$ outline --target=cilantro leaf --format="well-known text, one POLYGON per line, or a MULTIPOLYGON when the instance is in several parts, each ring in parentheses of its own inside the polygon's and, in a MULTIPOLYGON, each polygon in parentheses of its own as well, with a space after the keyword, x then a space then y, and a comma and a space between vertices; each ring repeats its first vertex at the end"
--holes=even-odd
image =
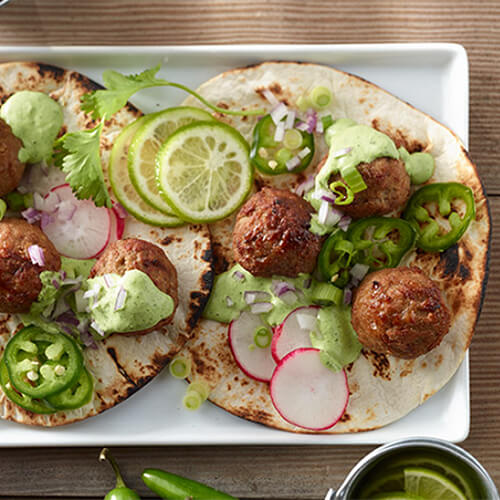
POLYGON ((167 86, 171 83, 165 80, 156 78, 156 75, 160 68, 160 64, 153 68, 146 70, 139 74, 126 76, 116 71, 108 70, 103 73, 103 79, 106 90, 98 90, 82 96, 82 102, 81 109, 86 112, 92 113, 92 118, 97 119, 105 116, 110 117, 126 105, 129 99, 138 91, 147 88, 158 86, 167 86))
POLYGON ((67 174, 66 179, 78 199, 88 199, 92 198, 96 206, 106 206, 111 209, 111 200, 104 179, 100 155, 100 136, 103 126, 103 121, 96 128, 68 133, 56 141, 56 146, 58 150, 54 156, 56 165, 67 174))

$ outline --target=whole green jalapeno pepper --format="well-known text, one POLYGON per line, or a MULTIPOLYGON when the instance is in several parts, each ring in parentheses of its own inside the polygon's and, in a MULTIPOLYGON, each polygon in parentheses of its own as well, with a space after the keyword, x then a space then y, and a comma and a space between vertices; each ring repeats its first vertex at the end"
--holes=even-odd
POLYGON ((116 461, 107 448, 103 448, 99 456, 99 461, 104 461, 108 460, 112 467, 116 476, 116 485, 114 489, 108 492, 104 499, 105 500, 141 500, 140 496, 133 490, 127 487, 124 481, 116 461))
POLYGON ((238 500, 234 497, 192 480, 173 474, 157 469, 145 469, 142 474, 142 478, 146 486, 163 499, 172 500, 184 500, 188 499, 199 500, 238 500))

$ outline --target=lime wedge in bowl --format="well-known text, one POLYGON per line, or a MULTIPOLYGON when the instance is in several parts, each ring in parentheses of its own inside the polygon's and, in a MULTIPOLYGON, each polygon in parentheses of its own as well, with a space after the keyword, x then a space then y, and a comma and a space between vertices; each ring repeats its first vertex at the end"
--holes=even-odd
POLYGON ((144 222, 151 225, 165 227, 174 227, 185 223, 175 215, 168 215, 158 211, 146 203, 139 195, 130 181, 128 170, 128 152, 129 146, 135 134, 148 119, 148 116, 143 116, 123 129, 114 143, 108 167, 108 175, 113 192, 116 198, 131 215, 144 222))
POLYGON ((430 469, 418 467, 406 467, 404 471, 405 491, 422 497, 426 499, 439 500, 467 500, 466 496, 456 485, 443 475, 430 469))
POLYGON ((212 122, 198 122, 181 128, 171 136, 161 148, 156 158, 157 166, 156 174, 159 192, 179 217, 185 220, 196 223, 212 222, 226 217, 238 208, 244 201, 252 186, 253 178, 253 169, 250 163, 248 144, 238 131, 228 125, 216 121, 212 122))
POLYGON ((175 131, 184 126, 199 121, 208 121, 215 120, 209 112, 193 107, 182 106, 165 110, 148 116, 134 136, 130 147, 128 159, 128 168, 130 179, 137 192, 144 201, 152 207, 168 215, 174 215, 171 206, 159 195, 155 175, 155 158, 160 147, 175 131))

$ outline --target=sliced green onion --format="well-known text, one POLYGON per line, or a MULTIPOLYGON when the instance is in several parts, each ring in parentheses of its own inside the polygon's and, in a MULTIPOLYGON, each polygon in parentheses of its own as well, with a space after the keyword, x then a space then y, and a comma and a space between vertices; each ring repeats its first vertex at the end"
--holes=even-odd
POLYGON ((170 374, 176 378, 180 379, 184 379, 188 377, 191 371, 191 363, 189 359, 181 357, 175 357, 171 362, 169 366, 169 370, 170 374))
POLYGON ((290 129, 285 131, 283 142, 284 147, 290 150, 297 149, 302 145, 303 139, 302 135, 299 130, 295 129, 290 129))
POLYGON ((293 157, 293 153, 288 149, 284 148, 282 148, 275 153, 274 157, 278 164, 283 165, 293 157))
POLYGON ((331 91, 327 88, 323 86, 316 86, 309 94, 309 99, 313 107, 321 109, 326 107, 330 104, 332 99, 332 95, 331 91))
POLYGON ((7 210, 7 205, 3 199, 0 199, 0 220, 2 220, 7 210))
POLYGON ((31 193, 27 193, 23 195, 24 206, 27 208, 32 208, 34 205, 33 194, 31 193))
POLYGON ((197 381, 192 381, 188 387, 187 392, 193 391, 198 393, 204 401, 208 398, 210 392, 210 388, 206 382, 199 380, 197 381))
POLYGON ((340 305, 343 300, 343 290, 329 283, 315 282, 313 286, 312 293, 312 300, 315 304, 327 306, 333 304, 340 305))
POLYGON ((187 410, 194 411, 198 409, 201 405, 203 402, 203 400, 201 396, 198 392, 194 391, 190 391, 188 390, 183 399, 183 405, 187 410))
POLYGON ((323 130, 325 133, 327 129, 332 125, 334 121, 331 115, 325 115, 327 116, 323 116, 321 119, 323 126, 323 130))
POLYGON ((24 210, 25 207, 23 195, 22 195, 16 191, 15 191, 8 193, 5 198, 5 199, 10 210, 15 211, 19 211, 24 210))
POLYGON ((257 347, 262 348, 266 348, 270 346, 272 338, 272 334, 268 327, 263 326, 259 326, 261 327, 256 328, 254 335, 254 342, 257 347))
POLYGON ((335 200, 335 204, 340 205, 348 205, 354 201, 354 194, 352 189, 345 183, 339 180, 330 184, 330 188, 337 196, 335 200))
POLYGON ((341 172, 342 177, 349 186, 354 194, 367 189, 367 186, 363 179, 362 175, 359 172, 354 166, 349 166, 342 169, 341 172))
POLYGON ((296 104, 300 111, 306 111, 308 107, 309 108, 311 104, 309 98, 305 96, 301 96, 297 99, 296 104))

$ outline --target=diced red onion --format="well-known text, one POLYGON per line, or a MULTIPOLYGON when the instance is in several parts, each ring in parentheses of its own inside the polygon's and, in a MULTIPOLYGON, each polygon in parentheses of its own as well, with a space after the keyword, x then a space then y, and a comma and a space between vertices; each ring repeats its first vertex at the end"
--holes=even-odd
POLYGON ((52 284, 57 291, 60 287, 60 284, 58 280, 54 279, 52 280, 52 284))
POLYGON ((120 287, 120 288, 117 295, 114 307, 114 312, 121 310, 124 306, 126 299, 127 295, 127 291, 122 287, 120 287))
POLYGON ((310 148, 306 146, 296 155, 301 159, 305 158, 311 152, 310 148))
POLYGON ((121 219, 125 219, 128 215, 128 213, 124 207, 121 204, 117 202, 113 202, 113 207, 115 211, 117 216, 121 219))
POLYGON ((29 223, 32 224, 40 220, 41 216, 41 212, 32 207, 29 208, 21 212, 22 217, 29 223))
POLYGON ((332 193, 331 191, 320 188, 318 189, 317 189, 312 193, 311 198, 317 200, 322 200, 324 196, 329 197, 333 194, 332 193))
POLYGON ((342 149, 341 149, 332 153, 332 157, 334 158, 338 158, 346 155, 352 151, 352 147, 347 147, 342 149))
POLYGON ((233 278, 239 281, 243 281, 245 280, 245 276, 241 271, 237 270, 236 269, 232 275, 233 278))
POLYGON ((257 302, 258 301, 262 301, 269 300, 271 297, 269 293, 261 291, 245 291, 244 294, 244 299, 247 305, 248 304, 252 304, 257 302))
POLYGON ((351 216, 343 215, 342 216, 338 224, 339 228, 345 232, 348 228, 352 220, 351 216))
POLYGON ((288 282, 284 281, 273 280, 272 283, 272 287, 273 293, 279 297, 280 297, 284 294, 289 291, 295 292, 296 288, 288 282))
POLYGON ((56 317, 55 321, 61 323, 66 323, 74 326, 78 326, 80 322, 79 321, 73 313, 69 311, 67 311, 63 313, 56 317))
POLYGON ((281 101, 270 113, 270 115, 275 125, 278 125, 281 120, 288 114, 288 110, 287 106, 283 103, 281 101))
POLYGON ((299 324, 300 328, 310 331, 314 330, 316 326, 317 318, 309 314, 301 313, 299 313, 301 312, 297 313, 297 320, 299 324))
POLYGON ((97 321, 92 321, 90 325, 90 327, 94 329, 99 335, 104 336, 105 333, 99 326, 96 322, 97 321))
POLYGON ((329 206, 330 207, 329 203, 323 200, 321 203, 320 208, 318 214, 318 219, 321 224, 325 224, 328 217, 329 206))
POLYGON ((290 305, 294 304, 297 300, 297 295, 294 291, 290 290, 280 295, 282 296, 278 297, 284 302, 289 305, 290 305))
POLYGON ((344 290, 344 299, 343 301, 345 305, 347 305, 351 304, 352 298, 352 291, 351 289, 346 287, 344 290))
POLYGON ((60 274, 61 280, 65 280, 67 276, 67 275, 66 271, 62 270, 61 270, 59 274, 60 274))
POLYGON ((318 133, 322 133, 324 132, 324 128, 322 120, 317 120, 316 127, 316 132, 318 133))
POLYGON ((41 212, 41 228, 43 229, 50 224, 54 222, 54 217, 50 214, 46 212, 41 212))
POLYGON ((303 288, 308 289, 309 289, 312 283, 312 279, 311 278, 307 278, 309 279, 304 280, 303 284, 303 288))
POLYGON ((307 132, 311 133, 315 130, 317 122, 317 114, 315 110, 309 109, 307 113, 307 117, 306 121, 308 126, 307 132))
POLYGON ((259 302, 251 305, 251 312, 254 314, 259 314, 269 312, 273 307, 272 303, 266 302, 259 302))
POLYGON ((86 299, 92 298, 98 295, 100 288, 101 287, 95 286, 94 287, 88 290, 83 294, 83 298, 86 299))
POLYGON ((321 198, 322 201, 326 201, 331 204, 335 203, 336 195, 332 193, 328 194, 330 195, 322 195, 321 198))
POLYGON ((300 196, 302 196, 307 192, 314 187, 314 178, 311 174, 310 176, 308 176, 306 180, 299 184, 295 190, 295 193, 300 196))
POLYGON ((61 325, 60 326, 60 327, 63 331, 69 335, 72 335, 73 333, 73 331, 71 327, 65 324, 61 325))
POLYGON ((309 127, 308 123, 304 122, 300 122, 294 127, 297 129, 301 131, 306 132, 308 131, 309 127))
POLYGON ((280 101, 276 98, 271 90, 267 89, 265 89, 262 93, 264 94, 263 95, 273 107, 278 106, 280 103, 280 101))
POLYGON ((84 345, 92 349, 97 349, 97 344, 96 344, 94 339, 90 333, 86 330, 80 332, 80 338, 84 345))
POLYGON ((332 226, 336 224, 342 218, 342 213, 336 209, 331 207, 330 203, 324 200, 322 200, 319 211, 318 216, 318 221, 322 224, 324 224, 328 226, 332 226))
POLYGON ((104 282, 106 287, 109 288, 111 288, 113 284, 112 278, 110 274, 104 274, 103 277, 104 282))
POLYGON ((287 130, 293 128, 295 120, 296 114, 295 110, 290 110, 287 115, 285 122, 285 129, 287 130))
POLYGON ((300 165, 300 159, 297 157, 299 156, 295 156, 293 157, 285 163, 286 167, 288 171, 291 171, 299 165, 300 165))
POLYGON ((350 269, 350 274, 356 279, 360 281, 365 277, 368 272, 369 268, 369 266, 365 264, 357 263, 352 267, 351 271, 350 269))
POLYGON ((45 265, 45 261, 44 252, 42 248, 40 246, 36 245, 32 245, 28 247, 28 253, 32 263, 35 265, 40 265, 38 266, 42 267, 45 265))
POLYGON ((226 303, 228 307, 232 307, 234 305, 234 301, 230 298, 232 297, 226 296, 226 303))
POLYGON ((283 121, 279 121, 277 125, 275 130, 274 141, 278 142, 282 142, 284 138, 285 132, 285 124, 283 121))

